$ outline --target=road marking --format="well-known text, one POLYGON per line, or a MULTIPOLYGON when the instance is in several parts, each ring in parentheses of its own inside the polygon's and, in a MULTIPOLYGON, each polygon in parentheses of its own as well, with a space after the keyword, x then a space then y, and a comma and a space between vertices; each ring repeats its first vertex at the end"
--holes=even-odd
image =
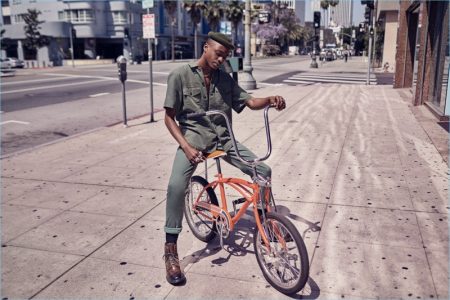
MULTIPOLYGON (((95 79, 95 78, 107 80, 118 81, 118 78, 114 77, 101 76, 83 75, 62 74, 57 73, 47 73, 42 75, 60 76, 64 77, 83 78, 88 78, 95 79)), ((149 82, 140 80, 129 79, 125 82, 141 83, 144 84, 149 85, 149 82)), ((167 86, 167 84, 163 83, 161 83, 153 82, 153 85, 162 86, 167 86)))
POLYGON ((1 92, 1 94, 7 94, 23 92, 28 91, 32 91, 44 89, 57 88, 59 87, 70 86, 82 85, 94 83, 103 81, 107 81, 104 79, 100 79, 98 80, 90 81, 74 83, 64 84, 58 85, 54 85, 38 87, 23 89, 8 91, 1 92))
POLYGON ((258 84, 266 85, 271 86, 283 86, 286 84, 281 83, 277 83, 271 84, 273 83, 258 82, 258 84))
POLYGON ((17 84, 21 84, 35 82, 44 82, 49 81, 62 80, 66 80, 71 78, 52 78, 50 79, 39 79, 24 81, 5 82, 2 83, 2 86, 13 85, 17 84))
POLYGON ((11 123, 23 124, 24 125, 28 125, 31 123, 27 122, 14 120, 8 120, 10 121, 5 121, 0 123, 0 125, 8 124, 11 123))
POLYGON ((111 93, 106 92, 105 93, 101 93, 90 95, 88 96, 91 97, 98 97, 110 94, 111 93))

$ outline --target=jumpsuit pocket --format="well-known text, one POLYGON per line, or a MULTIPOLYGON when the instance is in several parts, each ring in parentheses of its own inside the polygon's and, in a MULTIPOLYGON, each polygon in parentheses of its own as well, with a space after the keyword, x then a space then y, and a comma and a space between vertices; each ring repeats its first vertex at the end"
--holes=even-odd
POLYGON ((206 101, 203 101, 202 98, 201 88, 191 88, 187 87, 189 88, 183 88, 183 93, 184 103, 186 108, 191 111, 196 111, 200 109, 205 109, 205 105, 206 101))

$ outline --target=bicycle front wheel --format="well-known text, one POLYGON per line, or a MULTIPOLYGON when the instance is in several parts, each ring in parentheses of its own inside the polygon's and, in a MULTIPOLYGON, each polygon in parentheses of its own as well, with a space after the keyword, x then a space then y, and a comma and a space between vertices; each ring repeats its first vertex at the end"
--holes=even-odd
POLYGON ((194 204, 201 192, 200 201, 210 204, 218 205, 218 201, 214 190, 210 187, 203 191, 208 184, 208 183, 203 177, 197 176, 192 176, 188 192, 186 195, 185 202, 184 211, 187 222, 194 235, 200 240, 204 242, 209 242, 216 236, 215 227, 216 226, 211 212, 205 209, 200 208, 194 209, 194 204))
POLYGON ((266 279, 274 288, 283 293, 289 295, 294 294, 302 290, 306 283, 309 275, 309 261, 307 251, 303 240, 295 226, 285 217, 273 212, 268 212, 266 218, 262 225, 270 245, 270 253, 268 250, 257 227, 254 234, 254 247, 257 261, 266 279))

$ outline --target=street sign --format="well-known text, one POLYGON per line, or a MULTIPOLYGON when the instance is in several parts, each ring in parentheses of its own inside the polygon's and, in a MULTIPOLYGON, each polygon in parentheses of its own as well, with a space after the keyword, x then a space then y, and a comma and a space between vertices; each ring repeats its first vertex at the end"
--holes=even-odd
POLYGON ((154 14, 146 14, 142 16, 143 30, 143 37, 147 39, 151 39, 155 38, 155 21, 154 14))
POLYGON ((221 21, 220 24, 220 33, 222 33, 226 35, 231 35, 231 22, 229 21, 221 21))
POLYGON ((154 0, 143 0, 142 3, 142 7, 143 9, 152 8, 154 7, 154 0))

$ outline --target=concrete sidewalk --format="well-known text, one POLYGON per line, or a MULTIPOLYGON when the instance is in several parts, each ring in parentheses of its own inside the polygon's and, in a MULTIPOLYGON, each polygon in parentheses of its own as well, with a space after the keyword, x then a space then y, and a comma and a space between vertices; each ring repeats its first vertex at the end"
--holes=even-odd
MULTIPOLYGON (((388 86, 314 85, 305 87, 287 86, 265 88, 255 91, 255 95, 279 94, 287 98, 288 108, 282 112, 271 112, 271 128, 274 149, 268 164, 272 166, 274 193, 281 212, 292 220, 304 238, 309 253, 311 269, 309 282, 300 295, 309 299, 388 299, 448 299, 448 167, 427 133, 397 91, 388 86)), ((197 240, 186 225, 179 241, 179 252, 188 281, 183 287, 173 287, 166 282, 163 255, 166 185, 177 145, 165 128, 161 113, 157 113, 157 123, 145 123, 149 117, 132 121, 129 128, 119 125, 98 130, 2 160, 2 298, 73 299, 283 299, 288 297, 279 293, 265 281, 254 257, 252 238, 253 221, 247 217, 226 241, 226 250, 218 249, 218 239, 208 246, 197 240)), ((257 153, 265 154, 265 145, 262 112, 246 110, 234 118, 234 127, 239 140, 257 153)), ((224 165, 224 174, 231 176, 242 176, 237 170, 224 165)), ((443 141, 447 132, 438 132, 443 141)))

